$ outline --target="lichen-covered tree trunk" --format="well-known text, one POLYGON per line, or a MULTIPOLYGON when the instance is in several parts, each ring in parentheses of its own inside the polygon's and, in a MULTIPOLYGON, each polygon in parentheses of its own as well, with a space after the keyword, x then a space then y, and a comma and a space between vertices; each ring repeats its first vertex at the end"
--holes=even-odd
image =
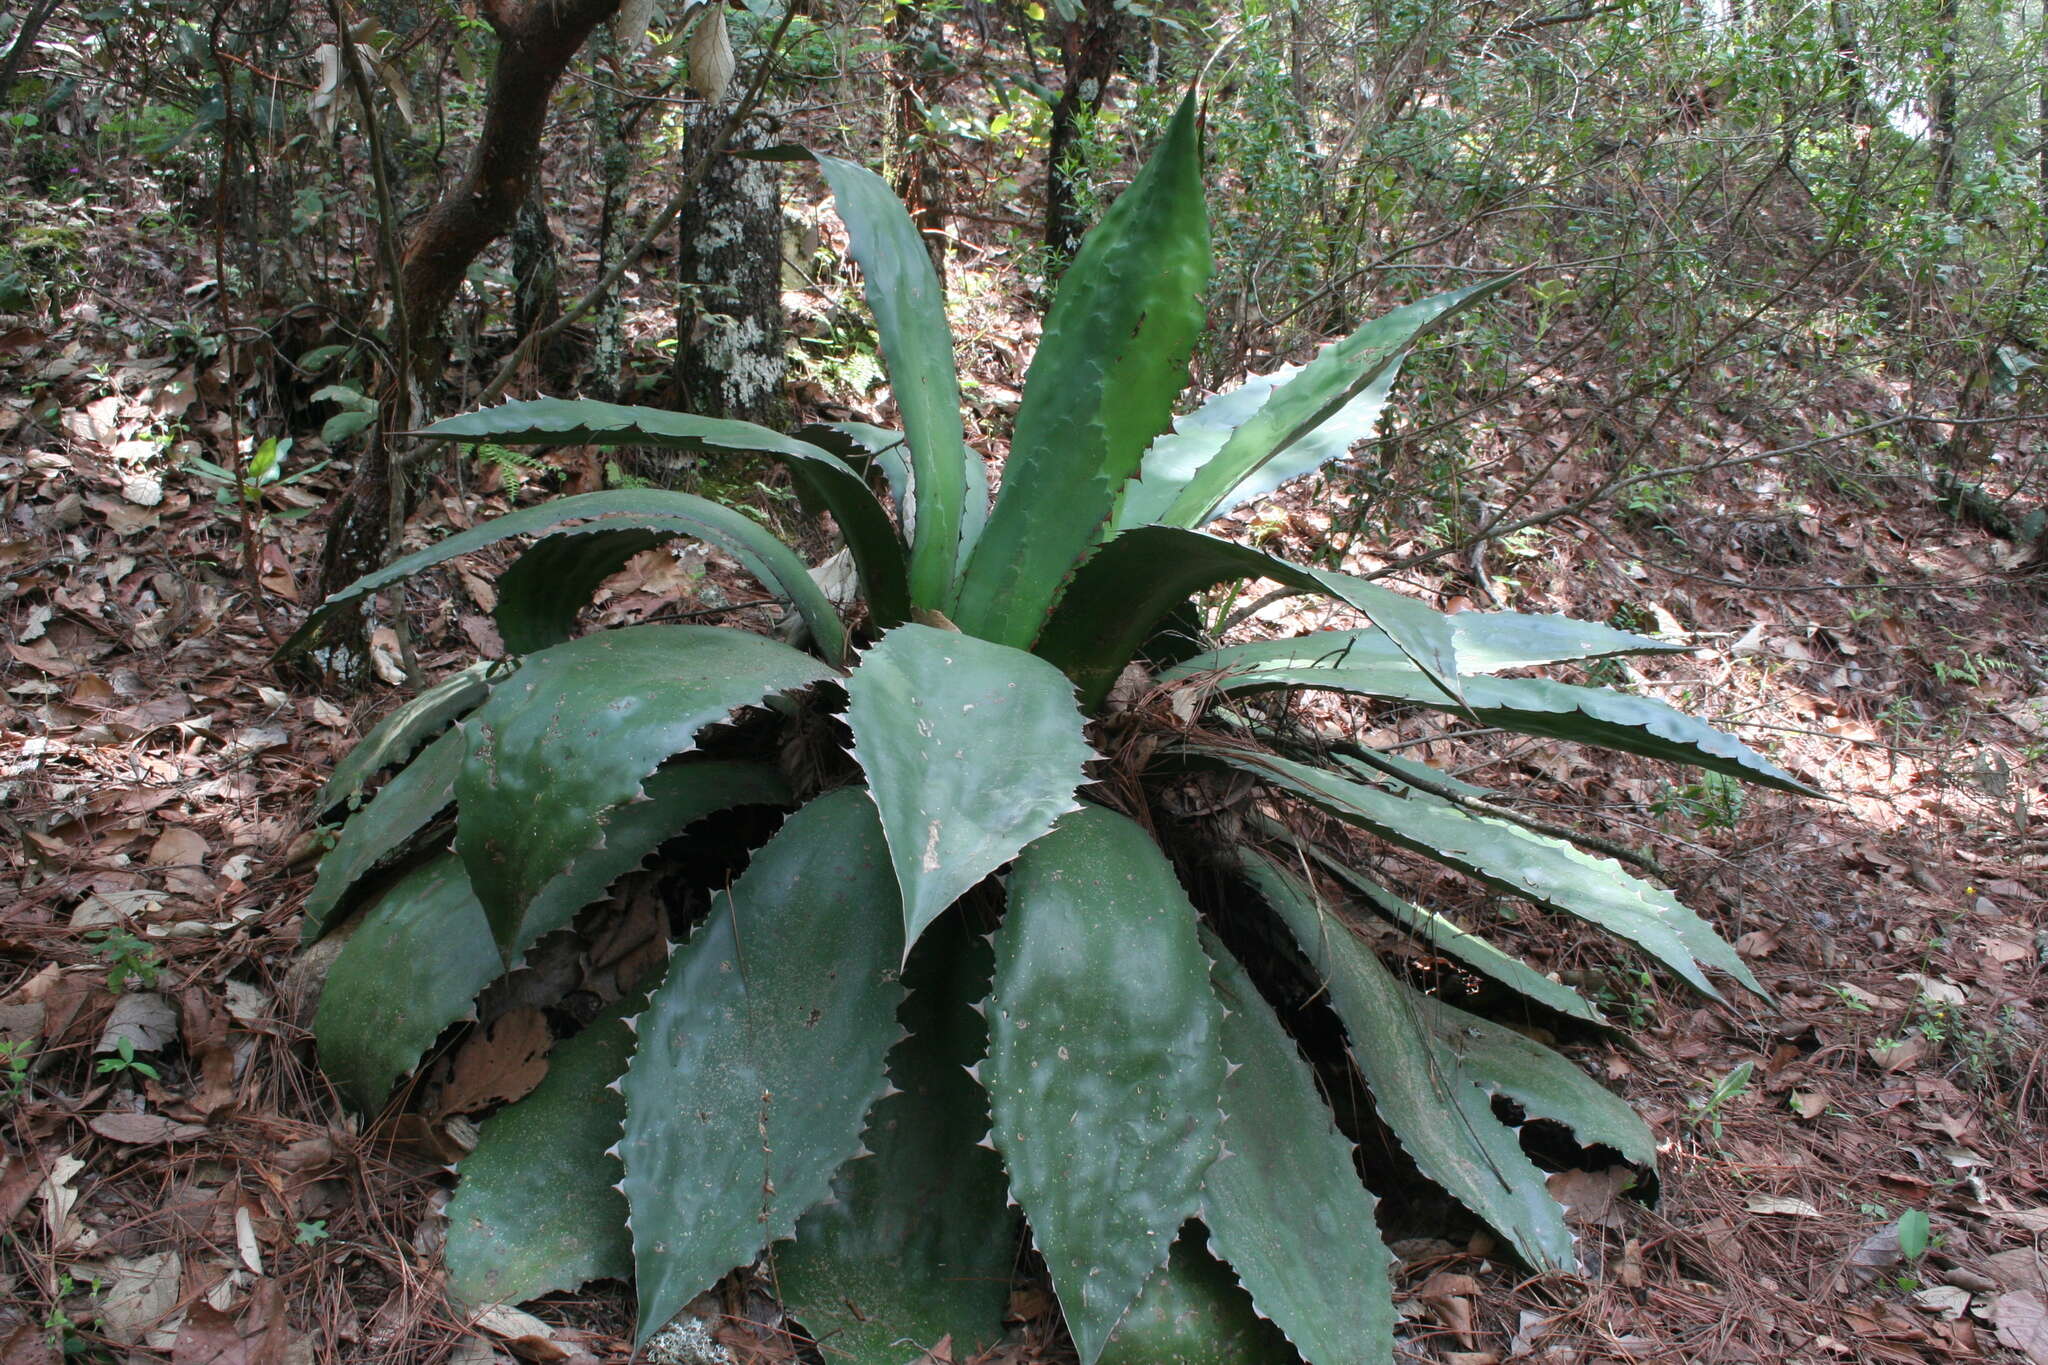
MULTIPOLYGON (((784 334, 780 292, 782 227, 780 176, 774 163, 723 156, 715 159, 693 199, 678 218, 677 278, 679 290, 675 375, 681 409, 702 414, 778 425, 783 417, 784 334)), ((685 148, 677 163, 688 166, 718 131, 730 111, 729 102, 707 103, 686 114, 685 148)), ((749 124, 734 133, 733 147, 765 146, 771 139, 758 125, 749 124)))
MULTIPOLYGON (((545 207, 542 184, 537 181, 516 215, 509 239, 514 283, 513 319, 515 337, 523 338, 550 326, 560 315, 558 246, 545 207)), ((564 375, 567 347, 559 335, 546 343, 533 359, 534 370, 544 387, 558 390, 564 375)))

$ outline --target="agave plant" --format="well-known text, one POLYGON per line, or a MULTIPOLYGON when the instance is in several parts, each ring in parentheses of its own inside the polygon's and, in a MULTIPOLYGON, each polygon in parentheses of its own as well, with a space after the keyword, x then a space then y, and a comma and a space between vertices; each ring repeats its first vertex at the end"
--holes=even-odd
MULTIPOLYGON (((291 647, 310 648, 334 608, 486 544, 536 536, 499 581, 496 620, 511 657, 457 673, 398 709, 332 775, 320 809, 346 817, 306 909, 309 940, 351 922, 315 1020, 322 1062, 346 1098, 370 1111, 538 940, 601 912, 615 884, 700 820, 742 805, 789 812, 707 905, 655 984, 555 1045, 543 1084, 485 1121, 448 1209, 448 1282, 468 1302, 514 1301, 608 1276, 634 1282, 642 1342, 732 1270, 764 1260, 783 1303, 833 1357, 900 1360, 890 1343, 992 1340, 1024 1235, 1042 1258, 1082 1361, 1301 1356, 1318 1365, 1391 1359, 1390 1273, 1354 1141, 1360 1115, 1332 1113, 1315 1068, 1356 1067, 1378 1118, 1415 1162, 1540 1270, 1574 1266, 1573 1234, 1498 1099, 1648 1166, 1654 1147, 1641 1120, 1557 1051, 1412 988, 1351 927, 1361 910, 1525 999, 1543 1018, 1600 1023, 1591 1003, 1298 831, 1350 826, 1615 935, 1710 996, 1715 972, 1758 989, 1736 953, 1664 889, 1511 817, 1479 789, 1298 722, 1252 692, 1315 687, 1440 709, 1512 730, 1665 758, 1798 792, 1800 783, 1734 739, 1650 699, 1501 672, 1672 646, 1603 626, 1508 612, 1445 615, 1385 587, 1204 534, 1205 523, 1342 454, 1374 429, 1404 354, 1500 282, 1427 298, 1175 418, 1210 262, 1193 101, 1073 259, 1046 321, 993 505, 982 458, 964 444, 953 350, 929 256, 880 178, 849 162, 816 156, 845 220, 901 411, 902 433, 845 423, 791 438, 749 424, 577 400, 520 401, 439 423, 431 436, 508 444, 629 445, 775 457, 845 539, 865 609, 851 631, 799 556, 742 513, 681 492, 631 489, 564 498, 480 525, 360 581, 317 611, 291 647), (794 611, 794 639, 695 625, 644 624, 576 635, 579 609, 632 554, 686 536, 727 552, 794 611), (1336 598, 1370 626, 1196 652, 1189 605, 1209 588, 1258 578, 1336 598), (1306 1057, 1291 1031, 1310 995, 1342 1022, 1343 1052, 1306 1057), (1253 790, 1228 840, 1197 828, 1201 786, 1253 790)), ((668 855, 671 882, 723 875, 668 855)))

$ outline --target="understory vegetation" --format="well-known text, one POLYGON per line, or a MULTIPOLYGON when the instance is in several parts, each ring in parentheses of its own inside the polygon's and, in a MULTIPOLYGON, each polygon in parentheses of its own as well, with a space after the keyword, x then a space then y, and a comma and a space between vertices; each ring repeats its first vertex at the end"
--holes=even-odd
POLYGON ((2048 905, 2043 354, 2048 347, 2048 8, 1941 0, 1736 4, 741 2, 167 0, 101 9, 36 0, 0 20, 0 628, 0 829, 0 1360, 767 1361, 1021 1365, 1705 1358, 2048 1361, 2048 1298, 2033 1243, 2048 1226, 2048 905))

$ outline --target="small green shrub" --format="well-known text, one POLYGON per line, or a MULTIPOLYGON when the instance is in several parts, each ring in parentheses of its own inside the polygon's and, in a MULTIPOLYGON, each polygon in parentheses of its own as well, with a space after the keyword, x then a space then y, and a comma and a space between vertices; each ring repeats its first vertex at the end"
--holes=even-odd
MULTIPOLYGON (((1305 1000, 1327 1003, 1345 1036, 1317 1065, 1354 1068, 1411 1158, 1540 1270, 1575 1267, 1574 1237, 1496 1099, 1651 1166, 1652 1135, 1632 1112, 1556 1051, 1413 989, 1352 931, 1346 913, 1371 915, 1558 1019, 1600 1023, 1588 1000, 1380 881, 1307 833, 1321 816, 1439 860, 1496 890, 1606 929, 1708 995, 1711 970, 1757 989, 1742 959, 1667 891, 1507 817, 1482 790, 1238 699, 1308 686, 1422 706, 1553 739, 1606 745, 1800 792, 1799 782, 1732 739, 1650 698, 1499 674, 1514 668, 1672 647, 1604 626, 1508 612, 1447 616, 1381 586, 1209 536, 1197 528, 1344 454, 1373 430, 1405 353, 1505 281, 1423 299, 1174 420, 1211 265, 1193 101, 1076 255, 1047 317, 992 508, 982 458, 964 444, 951 339, 924 244, 878 176, 820 156, 863 273, 904 430, 836 423, 793 438, 740 422, 555 398, 512 403, 439 423, 433 434, 467 442, 664 447, 701 456, 771 456, 844 535, 866 616, 851 632, 800 558, 748 517, 700 496, 634 487, 520 509, 368 576, 317 611, 287 648, 316 649, 330 611, 441 562, 517 535, 538 537, 500 580, 496 619, 511 659, 467 668, 399 708, 332 775, 319 808, 347 818, 306 909, 309 941, 354 917, 314 1024, 324 1066, 348 1100, 373 1112, 481 991, 691 824, 738 805, 791 810, 739 875, 670 858, 672 881, 705 889, 709 906, 644 1000, 623 1000, 555 1047, 539 1090, 487 1120, 449 1208, 448 1283, 464 1301, 520 1300, 606 1276, 633 1279, 643 1344, 720 1277, 772 1251, 777 1291, 805 1328, 859 1359, 951 1334, 958 1354, 998 1334, 1022 1222, 1044 1260, 1082 1361, 1154 1359, 1181 1322, 1248 1322, 1246 1294, 1310 1362, 1386 1361, 1393 1350, 1389 1263, 1352 1144, 1288 1027, 1305 1000), (734 630, 659 624, 573 634, 593 589, 635 553, 681 535, 725 550, 795 610, 804 647, 734 630), (1345 602, 1372 626, 1212 649, 1176 633, 1198 594, 1262 577, 1345 602)), ((1285 1351, 1256 1332, 1216 1348, 1242 1361, 1285 1351)))

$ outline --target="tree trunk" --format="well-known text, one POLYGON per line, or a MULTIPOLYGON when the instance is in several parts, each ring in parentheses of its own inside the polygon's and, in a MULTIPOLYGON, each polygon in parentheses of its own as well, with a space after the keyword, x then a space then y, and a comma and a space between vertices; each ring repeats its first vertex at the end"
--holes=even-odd
MULTIPOLYGON (((779 425, 786 411, 782 389, 785 367, 781 297, 782 214, 778 163, 723 156, 714 160, 694 197, 678 218, 676 378, 680 408, 704 415, 779 425)), ((685 145, 679 161, 687 166, 714 136, 731 110, 728 101, 701 105, 686 115, 685 145)), ((734 133, 734 147, 759 147, 773 141, 759 124, 749 122, 734 133)))
POLYGON ((924 13, 915 3, 895 3, 889 22, 889 113, 885 128, 885 174, 923 236, 943 288, 947 245, 941 187, 931 150, 932 132, 926 111, 935 93, 932 77, 946 66, 944 27, 937 16, 924 13))
POLYGON ((515 7, 511 0, 495 0, 482 6, 501 43, 487 92, 483 125, 465 173, 430 210, 414 232, 405 252, 402 289, 416 337, 431 338, 476 257, 507 230, 528 194, 540 159, 540 143, 554 86, 594 28, 614 11, 618 0, 532 0, 515 7))
POLYGON ((1046 198, 1045 243, 1054 256, 1062 261, 1076 249, 1085 229, 1079 218, 1073 160, 1086 124, 1101 108, 1117 63, 1124 20, 1113 0, 1087 0, 1080 15, 1061 27, 1064 85, 1052 112, 1049 138, 1046 198))
MULTIPOLYGON (((475 257, 507 231, 532 188, 549 101, 557 81, 593 29, 614 11, 618 0, 486 0, 481 7, 501 43, 487 92, 483 124, 466 172, 426 214, 403 251, 395 289, 415 360, 437 353, 429 346, 475 257)), ((349 491, 338 508, 323 551, 319 590, 324 597, 387 563, 405 502, 392 503, 393 482, 405 480, 382 433, 368 442, 349 491)), ((314 662, 331 682, 350 689, 366 684, 369 622, 359 610, 340 614, 323 631, 314 662)), ((386 388, 385 417, 422 413, 410 400, 419 376, 401 369, 386 388)))
POLYGON ((1930 96, 1930 135, 1935 155, 1934 199, 1938 208, 1945 212, 1951 208, 1957 151, 1957 94, 1955 69, 1958 43, 1958 0, 1940 0, 1935 37, 1936 47, 1931 55, 1932 78, 1930 96))
MULTIPOLYGON (((514 284, 513 327, 515 338, 523 338, 552 324, 561 314, 558 255, 555 237, 546 212, 542 185, 539 180, 519 208, 509 236, 514 284)), ((544 388, 559 389, 564 376, 565 340, 558 336, 543 346, 531 364, 544 388)))
POLYGON ((12 84, 32 51, 42 28, 58 6, 58 0, 42 0, 42 3, 31 3, 22 20, 13 42, 0 62, 0 102, 4 100, 12 84))
POLYGON ((1852 127, 1867 127, 1877 122, 1869 100, 1865 66, 1854 18, 1842 0, 1829 0, 1828 15, 1836 57, 1837 78, 1842 90, 1843 120, 1852 127))

